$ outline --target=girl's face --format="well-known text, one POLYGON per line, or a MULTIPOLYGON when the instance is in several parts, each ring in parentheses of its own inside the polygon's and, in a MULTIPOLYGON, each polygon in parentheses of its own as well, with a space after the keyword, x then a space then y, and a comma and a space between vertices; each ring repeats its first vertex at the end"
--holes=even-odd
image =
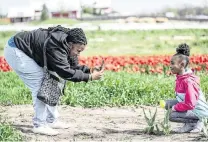
POLYGON ((183 60, 176 55, 177 56, 172 56, 170 63, 170 69, 173 74, 179 74, 177 75, 183 74, 184 68, 184 64, 183 60))
POLYGON ((70 52, 70 56, 77 56, 77 58, 84 49, 85 49, 86 45, 82 44, 72 44, 72 46, 70 52))

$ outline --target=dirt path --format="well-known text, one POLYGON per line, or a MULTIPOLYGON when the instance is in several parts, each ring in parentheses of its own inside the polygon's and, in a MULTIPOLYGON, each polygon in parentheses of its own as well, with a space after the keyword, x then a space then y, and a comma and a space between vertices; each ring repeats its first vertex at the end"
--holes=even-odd
MULTIPOLYGON (((79 107, 60 106, 59 109, 60 115, 60 119, 70 124, 72 126, 68 129, 59 129, 60 135, 56 136, 45 136, 32 133, 32 122, 33 110, 32 105, 20 105, 16 106, 12 106, 4 107, 5 112, 2 115, 7 116, 8 120, 13 123, 16 128, 22 131, 23 135, 26 137, 26 141, 59 141, 57 142, 66 141, 127 141, 159 141, 157 142, 166 141, 199 141, 205 138, 201 138, 201 134, 171 134, 168 136, 161 135, 163 136, 148 135, 143 133, 143 129, 147 126, 146 125, 141 107, 137 108, 132 107, 114 108, 100 108, 86 109, 79 107)), ((162 120, 164 115, 164 110, 158 108, 157 120, 162 120)), ((175 123, 172 123, 172 128, 181 126, 175 123)), ((154 111, 154 107, 150 107, 153 111, 154 111)))

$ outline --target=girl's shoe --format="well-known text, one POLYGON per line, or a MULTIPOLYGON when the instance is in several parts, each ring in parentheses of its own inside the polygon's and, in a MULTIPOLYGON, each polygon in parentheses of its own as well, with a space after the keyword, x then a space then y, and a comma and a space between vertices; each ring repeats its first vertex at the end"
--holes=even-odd
POLYGON ((193 129, 194 130, 189 131, 192 133, 197 133, 201 132, 204 126, 203 122, 199 121, 195 124, 195 125, 193 129))
POLYGON ((197 124, 195 123, 185 123, 183 127, 180 127, 172 130, 173 132, 178 133, 185 133, 189 132, 193 130, 195 125, 197 124))

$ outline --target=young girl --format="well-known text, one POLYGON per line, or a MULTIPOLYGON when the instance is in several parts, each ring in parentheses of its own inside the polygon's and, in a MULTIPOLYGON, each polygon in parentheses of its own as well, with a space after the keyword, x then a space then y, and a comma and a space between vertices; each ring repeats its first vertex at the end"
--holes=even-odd
POLYGON ((34 127, 32 132, 48 135, 56 135, 59 133, 55 129, 67 128, 70 126, 62 122, 57 120, 58 116, 57 106, 50 106, 37 99, 37 95, 41 85, 44 76, 43 65, 44 67, 43 52, 43 48, 46 44, 46 49, 47 65, 48 69, 55 72, 61 77, 66 80, 77 82, 85 81, 86 82, 94 80, 99 80, 103 74, 103 70, 90 73, 90 69, 86 66, 81 66, 75 63, 76 59, 85 48, 87 44, 87 40, 85 34, 82 29, 78 28, 70 29, 59 26, 46 29, 39 29, 31 31, 17 33, 16 35, 10 38, 8 42, 4 51, 5 58, 8 63, 31 91, 32 95, 34 110, 35 112, 33 120, 34 127), (49 36, 49 32, 51 32, 54 31, 49 39, 50 40, 46 40, 49 36))
POLYGON ((166 109, 171 108, 172 110, 171 114, 170 115, 170 121, 181 123, 184 123, 184 127, 178 128, 172 131, 174 131, 179 133, 190 132, 199 132, 201 131, 203 127, 202 118, 208 117, 208 105, 205 100, 204 96, 200 88, 200 84, 199 77, 196 76, 192 70, 188 68, 190 51, 189 46, 186 44, 180 44, 176 50, 176 54, 172 56, 170 64, 171 73, 176 74, 176 82, 175 89, 176 99, 174 100, 166 100, 166 109))

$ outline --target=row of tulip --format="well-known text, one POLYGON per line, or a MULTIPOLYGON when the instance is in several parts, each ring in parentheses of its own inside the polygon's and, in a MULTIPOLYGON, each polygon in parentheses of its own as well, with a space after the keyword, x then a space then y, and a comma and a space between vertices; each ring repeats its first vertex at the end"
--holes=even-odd
MULTIPOLYGON (((135 72, 151 74, 156 74, 161 73, 170 74, 169 68, 170 60, 171 56, 165 55, 161 55, 159 56, 100 56, 84 57, 80 57, 79 62, 84 65, 91 67, 99 66, 102 62, 103 59, 104 61, 104 65, 106 70, 108 70, 116 72, 120 71, 135 72)), ((190 57, 190 64, 191 68, 197 71, 208 71, 208 55, 194 55, 190 57)), ((7 72, 7 71, 11 71, 11 69, 4 58, 0 56, 0 71, 7 72)))
MULTIPOLYGON (((151 74, 162 74, 160 73, 170 74, 170 72, 169 68, 171 56, 165 55, 160 55, 158 56, 108 56, 104 57, 100 56, 88 57, 81 57, 80 60, 80 64, 84 64, 89 66, 90 67, 98 66, 100 65, 103 59, 105 62, 105 69, 108 70, 116 72, 120 71, 135 72, 151 74)), ((190 67, 196 71, 208 71, 208 55, 194 55, 190 57, 190 67)))

